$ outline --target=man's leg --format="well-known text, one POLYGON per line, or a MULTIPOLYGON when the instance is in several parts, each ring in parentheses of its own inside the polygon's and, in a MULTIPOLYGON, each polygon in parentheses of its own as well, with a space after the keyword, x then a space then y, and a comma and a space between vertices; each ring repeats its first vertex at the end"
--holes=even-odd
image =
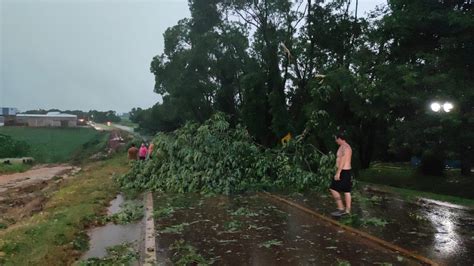
POLYGON ((350 213, 351 211, 351 194, 350 192, 346 192, 344 193, 345 197, 346 209, 345 209, 347 213, 350 213))
POLYGON ((342 202, 341 196, 340 196, 339 192, 336 191, 332 189, 330 189, 330 191, 332 195, 336 202, 338 210, 344 210, 344 206, 342 202))

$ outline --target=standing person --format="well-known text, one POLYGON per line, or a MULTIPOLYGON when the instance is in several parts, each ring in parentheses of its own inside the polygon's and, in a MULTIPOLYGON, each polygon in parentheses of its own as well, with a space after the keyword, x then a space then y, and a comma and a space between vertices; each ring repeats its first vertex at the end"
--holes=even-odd
POLYGON ((351 164, 352 150, 349 144, 347 143, 346 138, 343 133, 340 133, 335 136, 335 140, 339 147, 337 151, 337 155, 336 164, 337 170, 333 179, 330 187, 330 191, 332 195, 336 202, 337 207, 336 211, 331 213, 332 217, 333 216, 339 217, 345 215, 350 214, 351 210, 351 195, 352 181, 351 164), (342 201, 340 193, 344 193, 345 201, 345 208, 342 201))
POLYGON ((128 150, 128 159, 131 160, 137 160, 138 158, 138 153, 140 151, 136 148, 135 144, 131 144, 131 146, 128 150))
POLYGON ((142 143, 140 148, 139 151, 139 159, 141 160, 145 160, 147 155, 147 148, 144 143, 142 143))
POLYGON ((148 159, 152 159, 152 154, 154 149, 154 145, 153 142, 149 145, 148 150, 148 159))

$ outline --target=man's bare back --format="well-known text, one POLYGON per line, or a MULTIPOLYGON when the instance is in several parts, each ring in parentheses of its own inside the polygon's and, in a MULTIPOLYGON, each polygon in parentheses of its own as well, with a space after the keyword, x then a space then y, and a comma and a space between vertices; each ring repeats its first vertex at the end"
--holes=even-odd
POLYGON ((352 150, 349 144, 345 143, 339 146, 337 153, 336 166, 342 170, 350 170, 351 168, 351 164, 352 150))

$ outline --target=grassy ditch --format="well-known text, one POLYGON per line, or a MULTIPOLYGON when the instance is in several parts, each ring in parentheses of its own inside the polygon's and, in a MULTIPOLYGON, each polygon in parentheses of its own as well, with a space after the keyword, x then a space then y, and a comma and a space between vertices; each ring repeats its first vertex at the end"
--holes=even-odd
POLYGON ((440 201, 446 202, 469 207, 474 208, 474 200, 470 199, 453 196, 433 193, 415 190, 409 189, 400 188, 376 184, 365 182, 359 182, 360 185, 365 186, 373 187, 380 191, 384 191, 401 196, 404 199, 413 201, 419 198, 425 198, 440 201))
POLYGON ((116 156, 108 160, 92 163, 85 166, 83 171, 79 173, 76 177, 65 182, 58 191, 53 194, 45 204, 42 212, 36 214, 11 227, 0 231, 0 265, 69 265, 77 259, 82 251, 87 250, 87 239, 83 231, 104 209, 107 204, 116 194, 118 189, 113 180, 112 176, 124 173, 128 167, 124 156, 116 156))
POLYGON ((77 163, 86 162, 90 157, 99 152, 105 151, 107 147, 107 143, 109 138, 109 132, 105 132, 101 131, 103 132, 99 132, 90 139, 75 150, 71 156, 71 163, 77 163))
POLYGON ((137 128, 138 126, 139 125, 133 122, 127 118, 121 118, 121 121, 117 123, 117 124, 130 127, 133 128, 137 128))
POLYGON ((445 170, 445 176, 438 177, 421 175, 418 170, 406 164, 376 163, 368 169, 362 170, 359 177, 356 179, 363 181, 376 184, 380 184, 400 188, 421 191, 437 194, 441 194, 465 198, 474 199, 474 195, 471 188, 474 186, 474 179, 471 177, 465 177, 461 175, 459 170, 445 170))

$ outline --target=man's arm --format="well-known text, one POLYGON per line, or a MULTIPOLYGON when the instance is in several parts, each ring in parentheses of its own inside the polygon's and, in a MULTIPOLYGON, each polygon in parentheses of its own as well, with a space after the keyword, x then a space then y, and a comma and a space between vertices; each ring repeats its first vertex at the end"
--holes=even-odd
POLYGON ((346 153, 345 148, 346 147, 341 147, 341 153, 338 161, 336 175, 334 176, 335 180, 340 180, 340 173, 342 172, 343 168, 344 161, 346 153))

